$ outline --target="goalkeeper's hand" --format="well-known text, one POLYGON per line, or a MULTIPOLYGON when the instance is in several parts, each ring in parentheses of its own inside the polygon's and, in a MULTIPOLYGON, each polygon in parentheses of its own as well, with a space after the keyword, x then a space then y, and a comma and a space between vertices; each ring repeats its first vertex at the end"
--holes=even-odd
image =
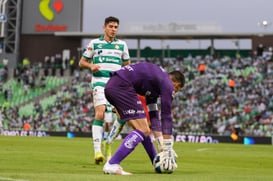
POLYGON ((159 139, 158 144, 158 148, 160 152, 161 157, 164 164, 163 165, 164 169, 171 172, 175 170, 178 166, 176 162, 176 159, 178 156, 174 150, 173 149, 173 140, 171 139, 164 139, 160 141, 159 139))
POLYGON ((171 172, 172 172, 176 169, 177 169, 178 166, 176 162, 176 158, 178 157, 176 153, 173 149, 168 149, 170 150, 165 150, 161 152, 162 156, 161 157, 163 162, 163 166, 164 170, 171 172))

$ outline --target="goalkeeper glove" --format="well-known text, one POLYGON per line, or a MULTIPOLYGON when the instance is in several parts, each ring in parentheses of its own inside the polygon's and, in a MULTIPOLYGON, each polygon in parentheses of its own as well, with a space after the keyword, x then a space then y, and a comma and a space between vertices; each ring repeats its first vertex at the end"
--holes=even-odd
POLYGON ((164 139, 163 136, 159 136, 161 137, 157 137, 156 140, 158 147, 158 152, 163 152, 161 151, 172 149, 173 147, 173 140, 171 139, 164 139))
POLYGON ((176 162, 176 158, 178 157, 176 153, 173 149, 169 149, 171 150, 166 150, 162 152, 163 156, 162 154, 163 162, 164 163, 163 166, 164 170, 171 172, 173 172, 178 166, 176 162))
POLYGON ((160 154, 163 161, 164 162, 163 167, 166 171, 170 171, 171 172, 177 168, 178 167, 176 161, 176 159, 178 156, 174 150, 173 149, 173 140, 171 139, 163 139, 163 137, 159 137, 158 139, 157 137, 158 149, 161 153, 160 154))

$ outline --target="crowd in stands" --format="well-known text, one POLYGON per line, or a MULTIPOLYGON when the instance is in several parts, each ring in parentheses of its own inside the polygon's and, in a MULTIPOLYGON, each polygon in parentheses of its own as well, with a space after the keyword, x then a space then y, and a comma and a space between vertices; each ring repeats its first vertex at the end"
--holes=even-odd
MULTIPOLYGON (((175 129, 177 132, 196 133, 206 134, 205 133, 224 135, 230 135, 235 132, 238 135, 267 136, 272 136, 273 132, 273 68, 271 60, 260 57, 250 58, 231 58, 227 57, 217 58, 208 57, 198 57, 194 58, 190 57, 181 61, 176 61, 172 64, 177 68, 183 68, 186 76, 188 77, 188 84, 177 98, 173 108, 173 112, 175 119, 175 129), (199 68, 201 64, 207 65, 202 72, 199 68)), ((171 67, 167 61, 166 68, 171 67)))
MULTIPOLYGON (((273 62, 271 58, 257 57, 235 57, 237 58, 227 57, 197 56, 193 57, 189 56, 185 58, 179 57, 175 59, 171 58, 159 59, 149 59, 145 60, 162 66, 168 71, 180 69, 184 73, 187 79, 186 84, 182 91, 177 94, 174 99, 173 110, 174 120, 174 131, 178 133, 193 134, 206 134, 229 135, 233 133, 240 135, 263 136, 273 136, 273 62)), ((71 131, 90 132, 94 115, 91 90, 89 86, 92 77, 88 71, 76 68, 73 73, 69 84, 63 84, 61 88, 50 92, 50 95, 43 99, 37 99, 33 102, 23 106, 1 107, 0 123, 2 122, 2 129, 13 130, 24 129, 40 131, 71 131)), ((45 74, 40 72, 40 76, 45 74)))

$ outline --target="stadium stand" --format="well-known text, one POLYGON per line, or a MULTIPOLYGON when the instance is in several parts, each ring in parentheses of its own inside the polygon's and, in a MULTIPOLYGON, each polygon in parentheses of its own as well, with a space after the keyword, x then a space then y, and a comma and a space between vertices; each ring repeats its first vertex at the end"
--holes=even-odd
MULTIPOLYGON (((187 78, 187 83, 185 87, 175 98, 173 108, 174 120, 174 129, 175 133, 186 133, 202 135, 206 134, 229 135, 234 132, 238 135, 265 136, 272 136, 273 132, 273 93, 272 89, 273 85, 273 62, 271 58, 255 57, 213 57, 209 56, 190 56, 183 58, 175 59, 173 58, 160 60, 155 58, 149 60, 154 63, 159 64, 169 71, 176 69, 182 70, 185 74, 187 78), (201 74, 198 70, 198 66, 201 62, 206 65, 206 71, 201 74), (234 90, 228 85, 230 78, 236 82, 234 90)), ((19 87, 15 80, 10 80, 4 84, 5 88, 12 86, 17 86, 18 91, 14 91, 14 94, 20 95, 8 109, 2 109, 2 113, 4 118, 4 129, 11 130, 22 130, 24 122, 29 122, 31 126, 31 130, 56 131, 73 131, 90 132, 91 125, 94 115, 92 101, 92 96, 89 85, 92 78, 86 70, 76 70, 69 83, 65 83, 66 79, 58 77, 48 77, 45 89, 38 89, 32 90, 32 96, 24 96, 23 86, 19 87), (33 99, 33 95, 37 95, 44 94, 46 89, 49 93, 46 97, 38 99, 33 99), (28 102, 18 107, 24 101, 28 102)))

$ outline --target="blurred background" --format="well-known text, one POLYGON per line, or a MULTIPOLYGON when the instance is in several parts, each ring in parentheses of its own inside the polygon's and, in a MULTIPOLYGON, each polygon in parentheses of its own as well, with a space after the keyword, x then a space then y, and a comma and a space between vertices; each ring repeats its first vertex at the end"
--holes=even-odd
POLYGON ((180 70, 185 74, 187 81, 185 88, 175 98, 173 109, 175 134, 180 135, 226 136, 235 141, 246 136, 272 138, 273 112, 273 61, 272 57, 273 37, 272 17, 273 13, 271 9, 273 2, 266 0, 242 0, 238 1, 232 0, 194 0, 190 1, 182 0, 159 1, 153 0, 145 1, 141 0, 132 2, 124 0, 109 1, 95 0, 0 0, 0 130, 2 135, 19 134, 15 131, 27 131, 26 134, 53 134, 79 133, 90 135, 92 120, 94 116, 91 90, 89 86, 92 76, 88 70, 79 69, 78 62, 89 40, 98 37, 103 34, 102 27, 106 16, 117 16, 120 20, 120 25, 118 37, 126 41, 128 45, 132 62, 145 61, 152 62, 161 66, 168 70, 180 70))

